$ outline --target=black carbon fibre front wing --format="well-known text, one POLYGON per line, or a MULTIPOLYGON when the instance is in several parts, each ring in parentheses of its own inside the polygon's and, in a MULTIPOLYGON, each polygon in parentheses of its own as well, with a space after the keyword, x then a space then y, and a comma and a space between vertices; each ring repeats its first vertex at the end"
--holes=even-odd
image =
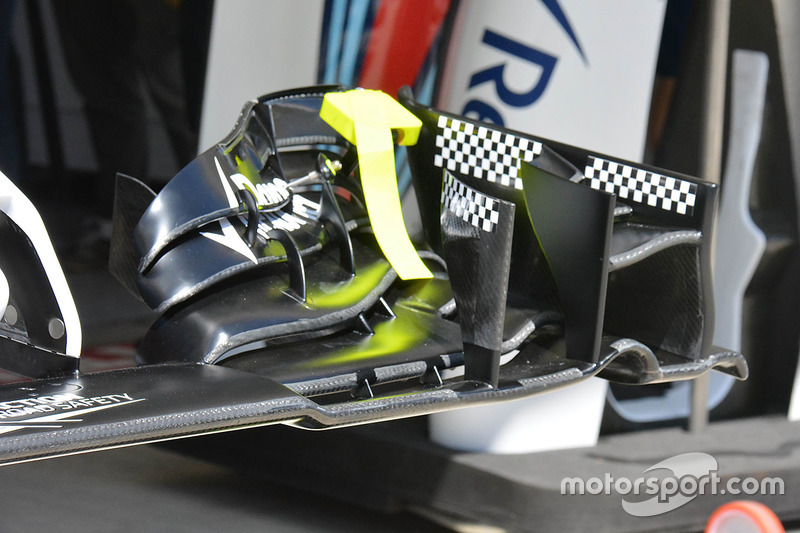
POLYGON ((80 324, 42 224, 29 223, 36 210, 9 184, 5 193, 13 202, 0 228, 7 239, 1 266, 9 281, 8 310, 0 319, 0 365, 38 380, 0 386, 0 464, 10 463, 277 423, 320 429, 375 422, 537 395, 596 376, 621 383, 640 384, 689 379, 715 369, 745 380, 748 368, 742 355, 710 347, 713 326, 709 258, 717 187, 690 178, 560 145, 523 134, 445 114, 403 98, 420 123, 420 142, 408 152, 429 249, 415 251, 431 278, 400 280, 382 252, 366 213, 363 179, 355 162, 355 146, 319 118, 324 97, 343 88, 296 89, 247 103, 231 135, 182 170, 158 195, 135 178, 119 178, 110 269, 127 288, 161 314, 137 349, 137 368, 87 374, 79 372, 80 324), (491 153, 484 160, 507 156, 509 174, 483 176, 484 166, 456 160, 479 144, 491 153), (636 192, 616 187, 623 177, 636 192))
POLYGON ((596 365, 576 362, 554 364, 549 373, 533 373, 529 361, 515 359, 503 366, 499 387, 459 378, 426 384, 425 379, 415 378, 373 387, 373 398, 353 400, 349 395, 306 397, 271 379, 225 367, 201 364, 164 364, 89 374, 76 377, 25 382, 0 386, 0 465, 278 423, 290 424, 307 429, 323 429, 427 414, 449 409, 534 395, 576 383, 595 375, 626 382, 646 383, 694 377, 713 368, 741 378, 746 377, 746 369, 740 357, 726 352, 709 354, 696 361, 662 359, 637 343, 624 339, 608 343, 609 352, 596 365), (629 368, 641 368, 642 372, 632 373, 629 368))

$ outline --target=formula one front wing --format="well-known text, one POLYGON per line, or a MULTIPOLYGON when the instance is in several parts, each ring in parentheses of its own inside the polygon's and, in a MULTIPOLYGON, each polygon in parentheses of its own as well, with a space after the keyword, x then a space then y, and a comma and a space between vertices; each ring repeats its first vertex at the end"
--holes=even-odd
POLYGON ((692 378, 714 369, 745 380, 748 366, 741 355, 710 345, 713 316, 708 278, 709 247, 717 188, 701 181, 570 147, 420 106, 406 91, 401 105, 384 95, 333 87, 316 87, 287 91, 247 103, 232 133, 183 169, 158 195, 130 176, 118 177, 111 268, 122 284, 161 315, 139 344, 135 368, 82 374, 79 365, 80 328, 68 288, 37 213, 16 188, 3 176, 0 234, 0 366, 35 379, 0 386, 0 464, 280 423, 311 430, 376 422, 525 397, 568 386, 594 376, 632 385, 692 378), (409 158, 427 243, 412 245, 402 223, 394 169, 393 141, 413 146, 409 158))

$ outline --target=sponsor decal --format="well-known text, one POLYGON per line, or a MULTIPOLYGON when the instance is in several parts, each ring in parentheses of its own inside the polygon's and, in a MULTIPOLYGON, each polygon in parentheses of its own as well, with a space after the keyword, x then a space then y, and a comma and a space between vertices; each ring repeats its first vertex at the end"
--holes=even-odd
POLYGON ((257 264, 257 259, 255 255, 247 244, 227 219, 222 219, 219 223, 221 230, 221 234, 210 232, 200 232, 200 235, 230 249, 246 258, 254 264, 257 264))
MULTIPOLYGON (((486 27, 482 35, 481 44, 499 53, 506 61, 473 73, 470 78, 467 92, 488 82, 494 86, 497 97, 501 103, 514 108, 524 108, 532 105, 542 97, 551 80, 559 59, 556 55, 528 45, 512 36, 504 35, 486 27), (507 70, 510 60, 517 61, 540 69, 538 77, 527 90, 515 91, 506 80, 507 70)), ((505 120, 500 111, 491 102, 477 98, 473 98, 465 103, 461 114, 500 125, 505 125, 505 120)), ((570 40, 587 68, 588 59, 566 14, 557 0, 542 0, 544 5, 570 40)))
POLYGON ((0 435, 23 429, 47 428, 52 429, 61 428, 70 423, 82 422, 81 416, 93 412, 105 410, 143 401, 143 398, 135 398, 126 393, 104 395, 91 397, 83 396, 72 393, 62 393, 58 394, 23 398, 9 401, 0 402, 0 435))
MULTIPOLYGON (((274 206, 275 210, 262 212, 257 231, 262 238, 269 240, 269 232, 273 229, 288 231, 294 231, 307 224, 306 218, 317 217, 320 205, 300 195, 291 195, 286 182, 279 178, 275 178, 269 183, 259 183, 255 185, 244 175, 237 173, 229 177, 239 190, 248 190, 252 192, 259 207, 274 206), (291 212, 277 208, 291 201, 291 212)), ((218 221, 220 231, 201 231, 200 235, 230 249, 244 257, 253 264, 258 264, 258 259, 251 248, 227 218, 218 221)), ((217 158, 214 158, 219 177, 230 206, 234 208, 239 207, 239 201, 217 158)), ((246 225, 248 220, 244 215, 240 215, 239 220, 246 225)))
POLYGON ((271 182, 265 183, 261 182, 254 184, 247 177, 240 173, 235 173, 227 177, 222 169, 218 159, 214 158, 215 163, 221 183, 230 207, 235 208, 239 206, 239 201, 233 191, 230 182, 234 183, 239 191, 248 190, 253 194, 260 208, 271 207, 278 207, 284 204, 289 200, 291 195, 289 191, 288 184, 283 180, 276 177, 271 182))

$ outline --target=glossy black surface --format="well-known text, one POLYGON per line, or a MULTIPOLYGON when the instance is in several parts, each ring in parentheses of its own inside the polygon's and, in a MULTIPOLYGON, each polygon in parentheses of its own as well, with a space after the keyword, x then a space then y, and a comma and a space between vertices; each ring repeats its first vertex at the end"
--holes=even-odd
POLYGON ((289 261, 293 274, 292 289, 302 300, 303 286, 303 256, 317 251, 327 242, 333 240, 339 247, 343 263, 352 273, 354 269, 346 225, 360 208, 350 209, 350 218, 345 219, 327 180, 348 188, 348 200, 356 207, 359 188, 352 178, 351 145, 318 117, 324 93, 339 87, 315 87, 272 95, 246 104, 233 130, 224 140, 200 155, 182 170, 146 205, 141 205, 147 197, 139 195, 136 202, 126 200, 124 193, 136 188, 129 177, 122 179, 115 217, 123 222, 117 223, 111 248, 125 258, 111 257, 112 271, 153 309, 162 312, 204 291, 227 278, 277 262, 289 261), (329 156, 346 162, 340 176, 327 175, 300 187, 289 185, 292 181, 305 176, 320 175, 317 158, 330 149, 329 156))
POLYGON ((306 261, 305 272, 308 283, 305 302, 291 293, 291 268, 285 263, 277 263, 227 283, 219 283, 213 292, 179 306, 162 316, 141 342, 138 352, 142 362, 188 361, 212 363, 223 358, 227 352, 239 346, 280 336, 305 334, 343 328, 360 313, 369 309, 396 279, 396 275, 382 256, 369 245, 370 235, 362 235, 362 245, 355 247, 357 261, 360 267, 356 275, 351 277, 338 261, 338 250, 329 248, 306 261))
POLYGON ((63 316, 44 268, 33 244, 25 233, 8 215, 0 211, 0 269, 4 274, 11 290, 9 304, 15 310, 13 323, 6 317, 0 318, 0 368, 33 378, 73 373, 79 367, 77 358, 65 356, 67 342, 66 331, 57 337, 52 336, 49 329, 52 320, 63 325, 63 316))
MULTIPOLYGON (((179 237, 212 221, 244 212, 246 207, 236 200, 232 201, 230 192, 241 188, 228 179, 234 174, 241 173, 255 185, 274 183, 274 179, 285 179, 278 150, 291 146, 318 144, 327 144, 345 147, 349 144, 318 116, 323 93, 336 87, 326 87, 288 92, 245 104, 236 125, 227 138, 201 155, 177 174, 164 188, 143 215, 135 231, 135 239, 142 258, 139 267, 140 273, 144 273, 168 245, 179 237)), ((286 206, 288 200, 267 198, 268 202, 258 207, 266 211, 276 211, 286 206)))

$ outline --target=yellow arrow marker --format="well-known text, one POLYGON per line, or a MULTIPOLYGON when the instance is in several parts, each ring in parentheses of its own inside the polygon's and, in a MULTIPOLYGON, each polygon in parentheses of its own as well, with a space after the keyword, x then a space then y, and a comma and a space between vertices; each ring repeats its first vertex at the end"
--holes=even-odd
POLYGON ((398 144, 411 146, 417 142, 422 122, 392 98, 381 91, 365 90, 353 90, 345 92, 332 92, 325 95, 320 114, 323 119, 357 148, 361 179, 368 213, 376 239, 384 254, 401 279, 431 278, 432 274, 421 260, 410 240, 403 220, 396 178, 392 130, 398 131, 398 144))

